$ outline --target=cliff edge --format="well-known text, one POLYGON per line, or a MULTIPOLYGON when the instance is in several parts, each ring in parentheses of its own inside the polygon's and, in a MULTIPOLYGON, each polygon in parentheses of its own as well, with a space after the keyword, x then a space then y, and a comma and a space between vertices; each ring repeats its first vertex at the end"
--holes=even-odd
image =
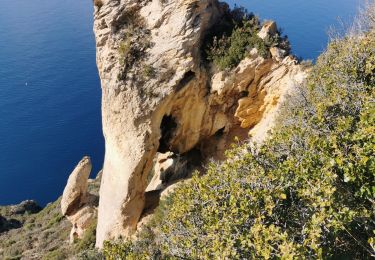
MULTIPOLYGON (((123 236, 130 236, 134 233, 145 206, 145 192, 153 173, 154 160, 157 154, 171 152, 181 157, 190 153, 196 154, 194 161, 212 157, 220 158, 224 150, 232 143, 235 136, 244 139, 250 137, 258 143, 262 142, 271 128, 280 106, 287 95, 293 93, 294 87, 302 82, 307 74, 294 57, 288 55, 287 50, 275 47, 269 48, 270 55, 262 55, 257 48, 249 49, 241 61, 230 69, 219 69, 202 54, 207 47, 207 40, 231 12, 227 5, 214 0, 171 0, 167 1, 103 0, 96 1, 94 27, 97 49, 97 64, 102 84, 102 117, 106 151, 100 193, 96 245, 100 248, 105 240, 123 236)), ((275 23, 266 23, 257 34, 257 39, 272 38, 278 31, 275 23)))

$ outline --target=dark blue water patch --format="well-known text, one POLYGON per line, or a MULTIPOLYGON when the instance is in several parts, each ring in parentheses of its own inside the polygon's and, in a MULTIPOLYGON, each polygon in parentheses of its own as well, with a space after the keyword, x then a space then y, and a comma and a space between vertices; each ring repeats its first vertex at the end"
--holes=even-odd
POLYGON ((327 34, 332 27, 340 31, 350 25, 358 10, 359 6, 365 2, 365 0, 315 0, 311 1, 301 0, 231 0, 227 2, 232 5, 243 6, 249 11, 257 15, 262 19, 267 19, 276 21, 279 26, 289 38, 292 46, 292 50, 294 54, 305 59, 315 60, 326 47, 329 38, 327 34))
POLYGON ((104 155, 104 145, 101 127, 100 105, 101 91, 95 60, 95 44, 92 28, 92 15, 93 9, 91 0, 48 0, 2 0, 2 7, 0 11, 0 168, 0 204, 11 204, 27 199, 35 199, 42 204, 52 201, 61 195, 69 175, 83 155, 91 155, 93 163, 93 176, 101 169, 104 155))

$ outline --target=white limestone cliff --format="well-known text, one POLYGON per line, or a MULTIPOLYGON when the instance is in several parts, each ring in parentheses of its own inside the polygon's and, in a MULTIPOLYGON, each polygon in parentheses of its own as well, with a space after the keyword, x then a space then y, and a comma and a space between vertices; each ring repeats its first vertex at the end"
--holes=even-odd
MULTIPOLYGON (((172 152, 181 155, 193 150, 198 150, 203 157, 219 157, 232 141, 234 137, 247 138, 249 134, 256 142, 261 142, 272 127, 279 108, 288 93, 292 93, 295 86, 304 80, 306 73, 293 57, 287 56, 283 50, 275 49, 271 52, 274 58, 264 59, 255 50, 236 67, 232 71, 216 72, 204 67, 201 56, 201 45, 207 32, 221 16, 226 7, 215 0, 146 0, 142 1, 130 0, 103 0, 95 9, 94 31, 96 36, 97 54, 97 64, 102 84, 102 116, 106 150, 100 192, 96 246, 101 247, 104 240, 123 236, 131 236, 135 231, 145 204, 145 193, 156 153, 172 152)), ((261 35, 273 32, 263 27, 261 35)), ((275 29, 275 25, 267 24, 268 28, 275 29)))

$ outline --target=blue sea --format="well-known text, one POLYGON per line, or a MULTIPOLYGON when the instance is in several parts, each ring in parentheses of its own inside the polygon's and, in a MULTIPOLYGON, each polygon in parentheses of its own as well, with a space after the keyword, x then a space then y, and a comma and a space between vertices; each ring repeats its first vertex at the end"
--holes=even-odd
POLYGON ((104 143, 101 127, 101 91, 95 59, 95 44, 92 26, 92 15, 93 11, 92 0, 1 0, 0 17, 0 204, 17 203, 26 199, 34 199, 43 204, 54 200, 61 195, 69 175, 83 155, 91 155, 93 162, 93 175, 101 169, 104 153, 104 143))
MULTIPOLYGON (((101 169, 104 155, 104 144, 101 127, 100 105, 101 91, 95 60, 95 44, 92 29, 92 0, 1 0, 0 17, 0 205, 14 204, 26 199, 34 199, 43 205, 58 198, 62 193, 68 177, 74 167, 85 154, 91 156, 93 163, 93 176, 101 169)), ((295 55, 314 60, 324 49, 328 40, 327 31, 331 25, 339 26, 339 17, 347 23, 354 17, 361 0, 314 0, 310 1, 298 0, 230 0, 230 4, 242 5, 262 18, 275 20, 289 37, 295 55)))

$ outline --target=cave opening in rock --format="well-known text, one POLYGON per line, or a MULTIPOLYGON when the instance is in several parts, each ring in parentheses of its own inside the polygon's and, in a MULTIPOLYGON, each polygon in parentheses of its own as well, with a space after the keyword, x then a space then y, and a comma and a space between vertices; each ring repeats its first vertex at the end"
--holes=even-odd
POLYGON ((187 152, 181 155, 187 160, 188 169, 189 173, 189 177, 191 177, 191 173, 195 170, 199 169, 201 167, 204 160, 201 150, 197 147, 194 147, 194 148, 187 152))
POLYGON ((249 91, 241 91, 240 94, 239 98, 241 98, 248 97, 249 93, 249 91))
POLYGON ((151 191, 145 192, 145 203, 143 211, 141 215, 142 216, 144 216, 151 213, 159 206, 160 198, 162 190, 153 190, 155 191, 151 191))
POLYGON ((183 154, 177 154, 171 153, 167 150, 167 154, 171 154, 167 158, 155 161, 154 167, 148 181, 148 187, 145 192, 145 202, 143 211, 141 215, 141 219, 146 216, 153 213, 158 206, 162 195, 162 192, 170 186, 175 184, 183 180, 188 179, 192 177, 194 171, 198 170, 202 170, 203 157, 201 152, 199 148, 196 147, 183 154), (162 164, 171 159, 174 160, 173 164, 165 164, 169 168, 164 168, 158 167, 159 171, 155 171, 156 168, 156 164, 162 164), (157 183, 161 181, 160 184, 149 189, 149 186, 155 174, 158 176, 157 183))
POLYGON ((189 71, 185 73, 183 77, 179 83, 176 87, 176 91, 178 91, 185 87, 191 80, 193 80, 195 76, 195 72, 194 72, 190 70, 189 71))
POLYGON ((161 134, 161 138, 159 140, 159 147, 158 152, 164 153, 170 150, 170 142, 172 138, 177 127, 177 124, 175 119, 170 115, 165 115, 162 120, 160 127, 161 134))
POLYGON ((214 137, 217 139, 219 139, 224 135, 225 127, 223 127, 221 128, 215 132, 214 137))

